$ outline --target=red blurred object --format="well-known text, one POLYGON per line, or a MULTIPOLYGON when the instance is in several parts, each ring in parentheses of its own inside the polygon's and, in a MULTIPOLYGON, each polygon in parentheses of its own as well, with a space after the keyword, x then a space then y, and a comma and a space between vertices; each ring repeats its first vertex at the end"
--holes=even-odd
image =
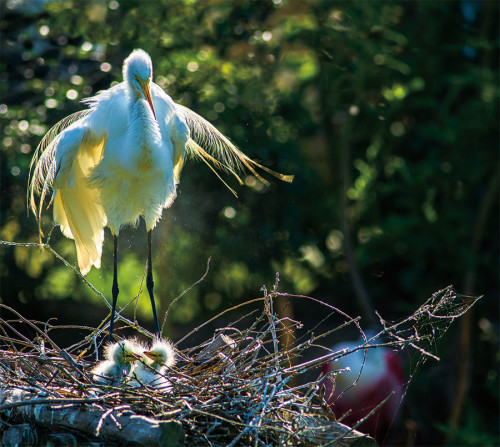
MULTIPOLYGON (((404 391, 404 375, 402 362, 398 355, 390 349, 382 347, 359 349, 323 366, 322 372, 326 373, 350 367, 350 371, 346 370, 325 380, 325 400, 334 413, 337 419, 343 418, 342 423, 352 427, 361 419, 368 415, 372 410, 380 404, 394 391, 389 400, 356 429, 372 436, 382 445, 386 440, 388 432, 396 417, 404 391), (354 384, 359 375, 358 381, 354 384)), ((357 342, 347 342, 336 345, 333 349, 334 352, 347 349, 351 352, 363 343, 357 342)))

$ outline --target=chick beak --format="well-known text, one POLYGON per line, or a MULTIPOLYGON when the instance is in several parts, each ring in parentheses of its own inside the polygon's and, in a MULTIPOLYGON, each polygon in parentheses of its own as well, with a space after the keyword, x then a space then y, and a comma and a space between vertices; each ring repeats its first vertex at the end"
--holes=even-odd
POLYGON ((134 353, 130 354, 134 357, 134 360, 140 360, 142 359, 141 355, 134 353))
POLYGON ((129 362, 133 362, 137 360, 137 354, 133 353, 128 353, 125 355, 125 359, 129 362))
POLYGON ((143 354, 149 358, 154 361, 157 361, 157 354, 155 352, 151 351, 145 351, 143 354))
POLYGON ((156 116, 152 99, 150 87, 151 80, 150 76, 146 81, 136 75, 136 78, 139 83, 145 98, 149 105, 154 116, 156 120, 156 116))

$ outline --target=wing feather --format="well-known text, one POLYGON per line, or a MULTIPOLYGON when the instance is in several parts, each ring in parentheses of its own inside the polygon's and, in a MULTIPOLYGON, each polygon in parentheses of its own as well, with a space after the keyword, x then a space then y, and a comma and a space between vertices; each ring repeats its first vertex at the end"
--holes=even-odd
POLYGON ((210 163, 218 169, 227 171, 233 175, 241 184, 243 183, 239 175, 247 169, 258 179, 267 186, 270 183, 258 173, 256 169, 260 169, 277 178, 283 181, 289 182, 293 181, 294 175, 285 175, 272 170, 258 163, 250 158, 236 147, 231 141, 215 128, 212 124, 188 108, 176 103, 176 110, 182 114, 190 130, 190 138, 186 145, 187 154, 200 159, 212 168, 210 163))
POLYGON ((51 188, 56 174, 56 165, 55 152, 57 145, 53 144, 58 136, 68 127, 92 113, 92 109, 87 109, 72 114, 57 123, 48 131, 39 144, 30 163, 30 171, 28 183, 28 204, 39 221, 40 219, 41 208, 47 194, 51 188), (40 196, 38 208, 35 197, 35 193, 40 196))
POLYGON ((185 158, 186 144, 189 139, 189 128, 180 115, 176 114, 172 116, 169 124, 170 126, 170 139, 174 148, 173 157, 173 162, 174 168, 173 170, 175 183, 178 184, 180 180, 180 176, 185 158))

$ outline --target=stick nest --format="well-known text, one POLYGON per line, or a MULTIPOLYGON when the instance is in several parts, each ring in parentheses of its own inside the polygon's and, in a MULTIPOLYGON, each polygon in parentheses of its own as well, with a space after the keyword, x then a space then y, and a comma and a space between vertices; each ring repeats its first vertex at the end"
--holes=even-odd
MULTIPOLYGON (((1 304, 4 318, 0 320, 0 390, 21 393, 23 397, 18 399, 1 399, 0 404, 1 421, 11 421, 16 408, 27 405, 63 406, 67 408, 91 408, 99 410, 99 417, 91 433, 78 433, 79 439, 98 440, 105 422, 112 424, 118 414, 142 415, 158 421, 173 421, 182 426, 186 444, 191 446, 280 445, 355 445, 349 440, 363 435, 335 422, 332 411, 325 405, 323 381, 327 379, 318 372, 322 364, 348 354, 344 351, 334 353, 323 345, 333 333, 350 326, 356 328, 361 334, 360 348, 378 346, 411 347, 422 362, 430 356, 436 358, 431 349, 453 320, 464 313, 476 301, 457 295, 450 287, 435 294, 411 316, 399 323, 389 324, 380 318, 383 329, 375 338, 385 342, 377 344, 366 338, 358 323, 359 318, 352 318, 335 308, 312 298, 279 293, 275 290, 265 296, 237 306, 252 305, 255 309, 218 329, 210 339, 196 346, 177 350, 177 364, 166 373, 173 386, 169 392, 161 392, 149 387, 139 388, 97 385, 92 379, 91 369, 95 366, 98 348, 106 334, 104 328, 78 328, 89 333, 77 344, 62 349, 51 340, 51 332, 65 327, 27 320, 11 308, 1 304), (276 314, 274 307, 277 300, 309 300, 323 310, 314 328, 304 328, 300 322, 276 314), (338 325, 323 332, 318 329, 330 318, 341 318, 338 325), (31 339, 25 337, 27 333, 36 335, 31 339)), ((186 344, 208 321, 180 340, 186 344)), ((146 331, 134 324, 126 325, 147 335, 146 331)), ((214 322, 233 308, 210 320, 214 322)))

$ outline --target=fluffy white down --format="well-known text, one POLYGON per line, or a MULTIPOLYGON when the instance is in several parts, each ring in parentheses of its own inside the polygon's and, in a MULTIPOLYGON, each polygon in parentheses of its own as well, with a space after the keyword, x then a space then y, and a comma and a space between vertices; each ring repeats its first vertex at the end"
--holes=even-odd
POLYGON ((141 388, 139 387, 149 386, 163 392, 167 392, 171 390, 171 383, 165 376, 166 368, 155 369, 152 364, 153 363, 147 356, 143 355, 141 359, 136 364, 129 374, 129 379, 128 385, 132 387, 141 388))
POLYGON ((126 376, 128 376, 132 369, 134 353, 140 354, 142 351, 140 345, 133 341, 124 340, 108 345, 105 349, 105 360, 101 362, 92 370, 93 380, 97 383, 111 385, 117 385, 121 383, 126 376))
POLYGON ((165 376, 168 372, 168 368, 175 364, 175 352, 170 342, 164 339, 155 339, 150 349, 144 351, 141 357, 129 374, 130 380, 129 385, 135 387, 149 386, 154 388, 163 392, 168 392, 171 388, 171 381, 165 376))

